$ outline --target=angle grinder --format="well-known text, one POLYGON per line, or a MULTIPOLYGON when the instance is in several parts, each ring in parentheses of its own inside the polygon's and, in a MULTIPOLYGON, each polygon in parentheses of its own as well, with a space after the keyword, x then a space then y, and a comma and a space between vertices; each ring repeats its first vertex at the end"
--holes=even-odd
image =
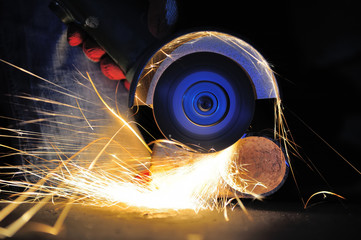
POLYGON ((247 133, 254 116, 256 102, 261 99, 275 99, 279 97, 278 88, 274 75, 268 64, 258 51, 249 44, 235 36, 217 31, 191 31, 180 34, 176 34, 165 40, 156 39, 148 30, 147 19, 147 5, 141 0, 118 1, 114 0, 103 1, 71 0, 53 0, 49 6, 65 24, 74 23, 84 29, 108 54, 121 68, 126 74, 127 81, 131 83, 129 98, 129 108, 140 108, 139 116, 149 115, 139 119, 146 119, 145 128, 159 138, 165 138, 179 142, 190 148, 201 152, 220 151, 235 143, 247 133), (116 11, 122 8, 122 14, 116 11))

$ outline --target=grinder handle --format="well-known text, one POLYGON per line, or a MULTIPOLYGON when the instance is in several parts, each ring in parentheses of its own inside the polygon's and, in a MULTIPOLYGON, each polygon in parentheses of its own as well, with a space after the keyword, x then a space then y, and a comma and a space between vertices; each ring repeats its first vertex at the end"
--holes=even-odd
POLYGON ((127 80, 131 82, 133 77, 131 69, 151 45, 155 44, 157 40, 150 32, 148 28, 147 17, 147 13, 148 5, 146 0, 91 0, 52 0, 49 6, 52 11, 66 24, 75 23, 86 31, 108 54, 120 67, 126 74, 127 80))

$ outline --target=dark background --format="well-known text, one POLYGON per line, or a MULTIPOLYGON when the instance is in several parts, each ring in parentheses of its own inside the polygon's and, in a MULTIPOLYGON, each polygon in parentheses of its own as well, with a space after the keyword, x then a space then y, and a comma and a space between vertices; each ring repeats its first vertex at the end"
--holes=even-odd
MULTIPOLYGON (((361 169, 360 153, 361 117, 360 97, 361 89, 361 16, 357 9, 357 2, 342 1, 322 3, 317 1, 310 4, 300 1, 268 1, 260 3, 256 1, 222 1, 210 4, 209 1, 181 1, 179 28, 196 27, 210 27, 228 30, 253 45, 269 62, 275 72, 281 91, 283 103, 285 107, 284 113, 295 142, 300 146, 299 150, 307 164, 295 157, 291 158, 295 173, 302 192, 307 194, 324 189, 330 189, 355 199, 360 195, 361 183, 359 174, 355 171, 329 147, 301 122, 305 123, 355 166, 361 169), (331 188, 325 183, 317 172, 308 168, 312 165, 317 168, 327 181, 331 188)), ((291 192, 296 196, 294 182, 289 180, 283 189, 278 193, 282 198, 289 197, 291 192)))
MULTIPOLYGON (((359 96, 361 92, 361 16, 358 11, 357 2, 316 2, 309 4, 299 1, 256 2, 252 1, 207 1, 181 0, 179 4, 179 19, 176 31, 181 31, 191 28, 210 28, 224 30, 236 35, 253 45, 270 63, 274 70, 281 90, 285 116, 294 139, 304 160, 295 157, 291 158, 295 175, 301 190, 301 196, 307 196, 321 190, 332 190, 351 199, 359 199, 361 186, 360 175, 302 123, 302 120, 356 167, 361 170, 360 154, 361 142, 358 138, 361 134, 361 110, 359 96), (328 183, 324 181, 314 167, 318 169, 328 183)), ((49 17, 52 13, 47 11, 44 1, 35 1, 25 5, 19 4, 15 14, 6 10, 7 4, 2 3, 3 19, 0 23, 3 33, 1 39, 2 52, 0 57, 16 63, 20 59, 29 58, 22 46, 4 45, 5 40, 10 38, 7 34, 17 37, 16 31, 21 30, 21 21, 25 21, 30 9, 39 9, 31 13, 49 17), (4 49, 11 50, 11 56, 4 54, 4 49), (13 21, 15 28, 11 27, 11 16, 15 16, 13 21)), ((271 198, 280 199, 300 199, 291 176, 283 188, 271 198)), ((10 113, 6 98, 2 96, 1 112, 10 113)), ((8 68, 1 64, 2 76, 4 80, 15 73, 7 74, 8 68)), ((6 84, 16 80, 6 81, 2 80, 1 93, 9 93, 6 84)), ((40 41, 50 41, 51 37, 42 35, 40 41)), ((58 27, 50 30, 48 34, 59 31, 58 27)), ((39 24, 46 25, 39 16, 39 24)), ((6 126, 7 122, 3 119, 2 126, 6 126)))

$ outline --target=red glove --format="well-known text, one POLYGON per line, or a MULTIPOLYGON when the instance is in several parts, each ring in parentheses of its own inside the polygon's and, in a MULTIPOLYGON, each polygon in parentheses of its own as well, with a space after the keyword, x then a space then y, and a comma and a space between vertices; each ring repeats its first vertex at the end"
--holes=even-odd
POLYGON ((147 169, 140 171, 134 178, 135 181, 140 184, 145 185, 149 183, 149 181, 150 183, 152 179, 151 172, 147 169))
POLYGON ((88 37, 86 33, 79 27, 71 23, 68 28, 67 35, 67 39, 70 46, 80 46, 81 44, 84 53, 88 59, 94 62, 100 62, 100 67, 103 74, 108 78, 112 80, 123 80, 124 87, 129 91, 130 84, 126 79, 124 73, 120 68, 106 53, 95 41, 88 37))
MULTIPOLYGON (((100 62, 100 67, 103 74, 108 78, 112 80, 122 80, 125 88, 129 91, 130 83, 126 79, 125 75, 121 68, 113 61, 99 45, 86 34, 84 30, 74 24, 70 24, 68 28, 67 37, 70 46, 82 46, 84 52, 88 59, 94 62, 100 62)), ((149 0, 148 19, 148 30, 157 38, 162 38, 172 31, 178 17, 178 9, 176 0, 149 0)))

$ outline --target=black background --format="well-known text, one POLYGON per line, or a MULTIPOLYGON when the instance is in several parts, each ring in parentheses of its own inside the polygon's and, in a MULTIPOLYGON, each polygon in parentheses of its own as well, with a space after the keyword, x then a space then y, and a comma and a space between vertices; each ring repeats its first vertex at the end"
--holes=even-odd
MULTIPOLYGON (((354 199, 360 195, 361 182, 359 174, 354 170, 328 146, 302 123, 302 120, 344 157, 356 167, 361 168, 360 154, 361 116, 360 98, 361 88, 361 16, 358 12, 356 2, 331 2, 323 3, 315 1, 311 5, 301 1, 267 1, 261 3, 257 1, 221 1, 217 2, 201 1, 180 1, 180 19, 178 28, 207 27, 225 30, 237 35, 255 47, 269 62, 275 72, 281 91, 283 103, 285 107, 284 113, 295 142, 300 146, 299 150, 307 164, 303 161, 296 157, 291 157, 291 162, 302 193, 306 195, 313 192, 326 189, 342 193, 354 199), (317 168, 330 186, 325 183, 315 169, 310 169, 311 164, 317 168)), ((278 196, 297 195, 293 181, 289 180, 278 196)))

